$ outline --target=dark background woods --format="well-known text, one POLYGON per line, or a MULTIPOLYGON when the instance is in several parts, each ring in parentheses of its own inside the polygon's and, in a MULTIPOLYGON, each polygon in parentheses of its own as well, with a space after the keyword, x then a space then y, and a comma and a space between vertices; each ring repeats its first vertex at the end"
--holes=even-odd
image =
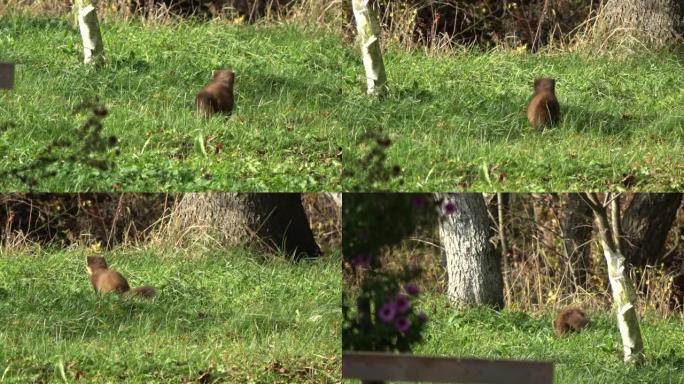
MULTIPOLYGON (((166 225, 182 194, 98 193, 66 194, 43 193, 39 194, 16 193, 0 194, 0 245, 5 248, 31 243, 71 245, 76 244, 88 246, 99 242, 104 249, 127 243, 138 244, 163 236, 166 225)), ((341 237, 339 210, 327 194, 303 194, 302 199, 312 230, 321 248, 325 250, 338 247, 341 237)))
MULTIPOLYGON (((605 257, 597 235, 591 211, 577 194, 526 194, 502 194, 500 217, 496 194, 487 194, 487 203, 491 227, 491 242, 502 259, 505 302, 507 307, 531 312, 580 303, 589 308, 609 308, 611 300, 605 257)), ((665 316, 680 308, 684 298, 684 250, 681 242, 684 226, 684 212, 681 194, 621 194, 623 253, 627 259, 630 275, 635 282, 640 308, 665 316)), ((378 265, 383 269, 399 271, 406 266, 416 266, 424 271, 417 285, 434 292, 444 292, 446 288, 446 276, 437 219, 423 222, 414 233, 406 234, 401 241, 395 241, 381 250, 378 265)), ((393 194, 376 194, 378 206, 387 206, 393 194)), ((357 284, 350 273, 345 273, 349 286, 357 284)), ((347 225, 354 226, 353 222, 348 223, 345 216, 345 234, 347 225)), ((389 222, 399 220, 395 217, 385 219, 389 222)), ((368 198, 364 198, 364 204, 371 204, 368 198)))

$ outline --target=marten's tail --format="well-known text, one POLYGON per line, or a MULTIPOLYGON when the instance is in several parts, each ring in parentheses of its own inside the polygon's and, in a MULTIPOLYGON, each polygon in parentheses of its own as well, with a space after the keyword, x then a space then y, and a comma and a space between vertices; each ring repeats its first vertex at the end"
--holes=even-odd
POLYGON ((156 291, 154 287, 148 286, 141 286, 143 287, 134 288, 127 291, 123 293, 123 297, 137 297, 152 298, 156 296, 156 291))
POLYGON ((218 105, 217 101, 214 96, 210 93, 203 90, 196 96, 196 110, 199 115, 204 117, 208 117, 214 113, 218 110, 218 105))

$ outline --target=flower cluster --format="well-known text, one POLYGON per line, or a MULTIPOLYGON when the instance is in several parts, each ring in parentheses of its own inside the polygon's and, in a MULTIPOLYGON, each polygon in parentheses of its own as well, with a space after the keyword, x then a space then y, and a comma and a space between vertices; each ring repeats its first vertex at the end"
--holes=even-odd
POLYGON ((366 286, 367 290, 357 300, 356 316, 347 306, 344 312, 346 325, 343 332, 343 345, 346 350, 398 351, 407 352, 411 350, 412 345, 422 340, 422 334, 428 318, 424 312, 418 312, 414 306, 419 294, 419 288, 414 284, 410 283, 400 284, 396 276, 392 277, 382 276, 377 280, 371 279, 371 283, 366 286))
MULTIPOLYGON (((410 328, 411 322, 408 317, 409 312, 411 308, 410 296, 400 293, 387 302, 378 310, 377 315, 380 320, 385 323, 393 324, 395 330, 402 333, 407 331, 410 328)), ((408 295, 417 296, 418 292, 418 288, 413 284, 407 284, 404 288, 408 295)), ((427 316, 422 311, 416 316, 421 323, 427 321, 427 316)))
POLYGON ((419 289, 411 282, 417 281, 420 274, 419 268, 406 266, 400 271, 383 269, 384 253, 407 238, 419 228, 429 228, 437 224, 437 218, 440 213, 441 201, 436 201, 433 194, 407 194, 375 193, 371 195, 361 194, 345 194, 343 205, 343 231, 344 235, 343 250, 345 287, 343 291, 343 349, 348 350, 385 351, 410 351, 413 345, 421 341, 428 316, 416 310, 419 289))

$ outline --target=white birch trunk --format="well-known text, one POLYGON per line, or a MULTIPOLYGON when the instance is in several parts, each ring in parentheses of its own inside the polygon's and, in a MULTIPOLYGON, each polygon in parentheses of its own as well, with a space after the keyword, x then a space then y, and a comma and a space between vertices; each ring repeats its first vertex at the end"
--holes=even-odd
POLYGON ((643 342, 641 336, 639 324, 634 303, 634 289, 632 284, 626 273, 624 256, 620 253, 610 249, 608 245, 602 240, 601 242, 608 267, 608 271, 612 292, 613 299, 617 314, 617 321, 623 344, 624 362, 635 363, 643 361, 643 342))
POLYGON ((327 195, 333 200, 337 207, 342 207, 342 201, 343 201, 342 197, 342 193, 339 193, 327 192, 327 195))
POLYGON ((84 63, 88 63, 101 64, 104 58, 104 52, 102 39, 99 26, 99 22, 97 17, 94 0, 75 0, 74 7, 78 24, 82 39, 84 58, 84 63))
POLYGON ((356 22, 357 31, 361 46, 361 52, 367 80, 367 92, 369 95, 376 94, 380 95, 385 92, 387 80, 379 40, 380 30, 377 16, 369 4, 369 0, 352 0, 353 11, 356 22))
POLYGON ((607 262, 609 278, 616 312, 618 325, 623 345, 624 362, 638 364, 644 361, 644 350, 637 313, 634 303, 636 301, 634 287, 626 272, 625 263, 625 258, 621 251, 619 201, 618 196, 607 194, 606 200, 611 206, 611 220, 609 224, 606 206, 600 203, 596 194, 587 194, 586 199, 594 214, 600 237, 600 242, 607 262))
POLYGON ((448 279, 447 286, 447 292, 450 302, 458 307, 477 306, 490 306, 498 308, 503 307, 503 281, 500 260, 491 241, 492 233, 487 208, 482 194, 474 193, 460 193, 456 194, 437 194, 437 198, 443 200, 440 209, 440 240, 446 256, 446 263, 448 279), (455 204, 455 209, 453 213, 444 213, 446 204, 455 204))

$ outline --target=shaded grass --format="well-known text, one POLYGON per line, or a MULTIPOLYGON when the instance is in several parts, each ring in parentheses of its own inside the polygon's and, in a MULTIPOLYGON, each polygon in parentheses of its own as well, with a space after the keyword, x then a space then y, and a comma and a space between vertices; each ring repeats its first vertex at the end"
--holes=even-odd
MULTIPOLYGON (((624 188, 621 182, 625 176, 634 175, 633 188, 639 190, 681 190, 684 185, 684 63, 676 53, 663 53, 619 59, 605 57, 588 57, 579 53, 516 54, 498 51, 429 57, 421 53, 390 49, 385 56, 391 94, 384 100, 374 101, 354 95, 355 113, 347 114, 344 125, 349 127, 353 140, 359 140, 367 130, 382 128, 394 141, 387 152, 389 165, 400 165, 403 169, 403 184, 397 180, 382 187, 393 190, 428 191, 446 190, 567 191, 605 190, 624 188), (532 93, 532 79, 546 76, 557 78, 557 95, 561 103, 562 121, 558 126, 543 132, 530 128, 525 115, 526 105, 532 93)), ((363 155, 358 146, 350 146, 344 161, 363 155)), ((354 180, 346 179, 344 185, 355 185, 354 180)))
POLYGON ((622 363, 622 346, 614 315, 607 310, 600 313, 589 313, 592 321, 590 328, 580 333, 557 339, 552 328, 552 314, 532 316, 522 312, 506 311, 498 312, 486 309, 458 311, 449 306, 445 297, 428 293, 419 307, 424 308, 430 317, 425 343, 417 347, 414 352, 423 355, 441 355, 459 357, 475 357, 493 359, 519 359, 549 361, 554 363, 554 383, 684 383, 684 373, 680 370, 684 361, 684 324, 682 320, 673 318, 665 320, 647 316, 641 320, 641 329, 647 357, 645 364, 638 369, 622 363))
MULTIPOLYGON (((130 191, 194 191, 212 189, 239 191, 311 191, 339 189, 341 164, 339 150, 343 129, 328 116, 336 114, 334 96, 338 92, 334 85, 339 74, 336 56, 328 57, 327 50, 340 51, 338 40, 330 34, 287 26, 238 26, 225 22, 200 22, 186 21, 160 26, 144 26, 140 23, 105 21, 101 23, 107 63, 98 71, 81 63, 80 35, 65 18, 33 18, 15 15, 0 16, 0 50, 3 60, 17 62, 16 90, 0 93, 0 123, 4 128, 0 134, 0 168, 6 169, 29 162, 38 150, 56 138, 69 137, 84 118, 72 114, 74 106, 98 96, 110 112, 104 121, 105 133, 118 137, 121 151, 116 168, 107 172, 64 162, 54 165, 56 176, 42 182, 37 189, 51 191, 110 190, 114 188, 130 191), (194 114, 194 96, 211 78, 211 69, 232 67, 236 72, 236 109, 231 118, 217 117, 205 120, 194 114)), ((18 180, 2 180, 3 189, 26 189, 18 180)))
POLYGON ((205 375, 206 382, 249 382, 258 383, 287 382, 337 382, 340 368, 340 295, 339 254, 312 262, 290 263, 280 259, 264 259, 240 250, 216 252, 165 254, 153 250, 116 253, 108 257, 112 267, 125 275, 133 287, 148 284, 158 287, 158 297, 152 301, 139 299, 123 300, 115 295, 95 295, 83 267, 83 252, 74 250, 35 254, 15 254, 0 257, 0 325, 0 370, 5 382, 28 382, 84 379, 90 382, 192 382, 205 375))

